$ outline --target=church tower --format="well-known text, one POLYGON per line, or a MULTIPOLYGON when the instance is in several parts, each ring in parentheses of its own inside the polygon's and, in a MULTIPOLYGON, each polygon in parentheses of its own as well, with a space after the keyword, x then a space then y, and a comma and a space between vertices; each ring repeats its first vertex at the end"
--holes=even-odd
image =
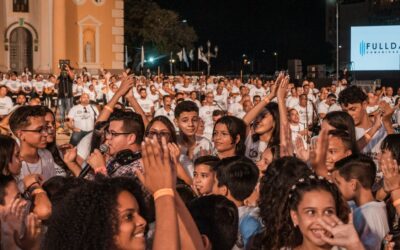
POLYGON ((74 68, 86 67, 95 70, 100 68, 111 69, 124 69, 124 0, 0 0, 0 71, 6 71, 11 70, 20 72, 26 67, 36 72, 45 73, 58 73, 58 60, 63 59, 69 59, 74 68))

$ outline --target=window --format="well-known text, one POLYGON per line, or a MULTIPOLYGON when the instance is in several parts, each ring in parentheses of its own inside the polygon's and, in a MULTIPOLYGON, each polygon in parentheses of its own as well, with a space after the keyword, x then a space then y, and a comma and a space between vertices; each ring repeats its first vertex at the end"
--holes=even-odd
POLYGON ((29 0, 13 0, 13 11, 16 12, 29 12, 29 0))

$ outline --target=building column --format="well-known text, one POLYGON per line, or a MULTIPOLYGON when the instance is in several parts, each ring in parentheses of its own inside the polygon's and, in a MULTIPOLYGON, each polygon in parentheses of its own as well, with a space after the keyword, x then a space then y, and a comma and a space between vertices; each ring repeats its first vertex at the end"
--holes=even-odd
POLYGON ((7 26, 6 3, 5 1, 1 1, 0 4, 0 32, 1 30, 0 37, 0 71, 4 72, 8 71, 8 67, 9 68, 7 64, 8 60, 7 57, 8 53, 6 53, 4 39, 4 33, 2 32, 5 32, 7 26))
POLYGON ((52 50, 51 45, 52 47, 51 39, 52 41, 52 35, 48 35, 53 33, 52 26, 53 11, 52 4, 52 0, 46 0, 40 2, 40 28, 39 33, 39 59, 40 57, 39 66, 37 69, 38 72, 46 74, 48 73, 52 73, 51 70, 53 59, 51 54, 52 50))
POLYGON ((66 40, 66 0, 54 0, 53 3, 53 56, 52 69, 53 73, 59 73, 58 64, 59 59, 66 59, 66 51, 67 53, 66 45, 67 41, 66 40))

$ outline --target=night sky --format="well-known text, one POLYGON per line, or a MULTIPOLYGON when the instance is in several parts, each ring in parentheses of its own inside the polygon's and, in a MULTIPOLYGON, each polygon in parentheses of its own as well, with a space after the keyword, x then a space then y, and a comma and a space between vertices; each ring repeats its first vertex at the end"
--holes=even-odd
POLYGON ((220 49, 220 55, 214 64, 219 71, 238 71, 242 65, 242 55, 246 54, 250 60, 255 60, 254 71, 271 72, 275 69, 276 58, 272 54, 278 51, 278 68, 287 68, 287 60, 295 58, 303 59, 303 66, 310 64, 320 64, 331 63, 332 54, 332 47, 325 42, 325 0, 224 0, 155 0, 161 7, 177 11, 182 19, 186 19, 189 25, 193 26, 197 33, 199 40, 197 44, 205 47, 208 39, 214 44, 218 45, 220 49))

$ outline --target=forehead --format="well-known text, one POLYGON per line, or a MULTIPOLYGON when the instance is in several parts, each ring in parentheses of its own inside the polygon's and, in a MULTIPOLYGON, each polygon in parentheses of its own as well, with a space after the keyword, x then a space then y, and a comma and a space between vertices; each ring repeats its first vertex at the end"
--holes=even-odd
POLYGON ((28 127, 37 127, 45 125, 46 121, 45 122, 45 117, 43 116, 30 116, 29 118, 28 116, 28 120, 30 124, 28 127))
POLYGON ((151 127, 150 130, 153 129, 164 130, 162 129, 167 130, 168 130, 167 126, 162 122, 160 121, 155 121, 151 127))
POLYGON ((320 208, 335 207, 335 202, 333 197, 332 194, 324 190, 315 190, 304 193, 302 198, 298 206, 299 209, 305 208, 307 207, 320 208))
POLYGON ((198 117, 198 113, 194 111, 187 112, 185 111, 186 112, 182 112, 179 117, 179 119, 186 118, 196 118, 198 117))
POLYGON ((218 123, 217 125, 216 123, 215 130, 222 130, 227 131, 228 130, 227 125, 222 123, 218 123))
POLYGON ((118 120, 116 121, 111 121, 109 125, 109 130, 119 131, 120 130, 123 128, 123 121, 118 121, 118 120))
POLYGON ((118 196, 117 201, 118 199, 118 207, 119 211, 123 211, 127 209, 135 209, 137 212, 139 209, 139 207, 137 202, 135 198, 130 192, 126 191, 122 191, 118 196))
POLYGON ((195 166, 194 170, 197 172, 211 172, 211 167, 209 165, 203 164, 199 164, 195 166))
POLYGON ((332 148, 339 148, 344 147, 344 143, 343 143, 342 139, 335 136, 330 135, 329 138, 329 146, 327 147, 332 148))

